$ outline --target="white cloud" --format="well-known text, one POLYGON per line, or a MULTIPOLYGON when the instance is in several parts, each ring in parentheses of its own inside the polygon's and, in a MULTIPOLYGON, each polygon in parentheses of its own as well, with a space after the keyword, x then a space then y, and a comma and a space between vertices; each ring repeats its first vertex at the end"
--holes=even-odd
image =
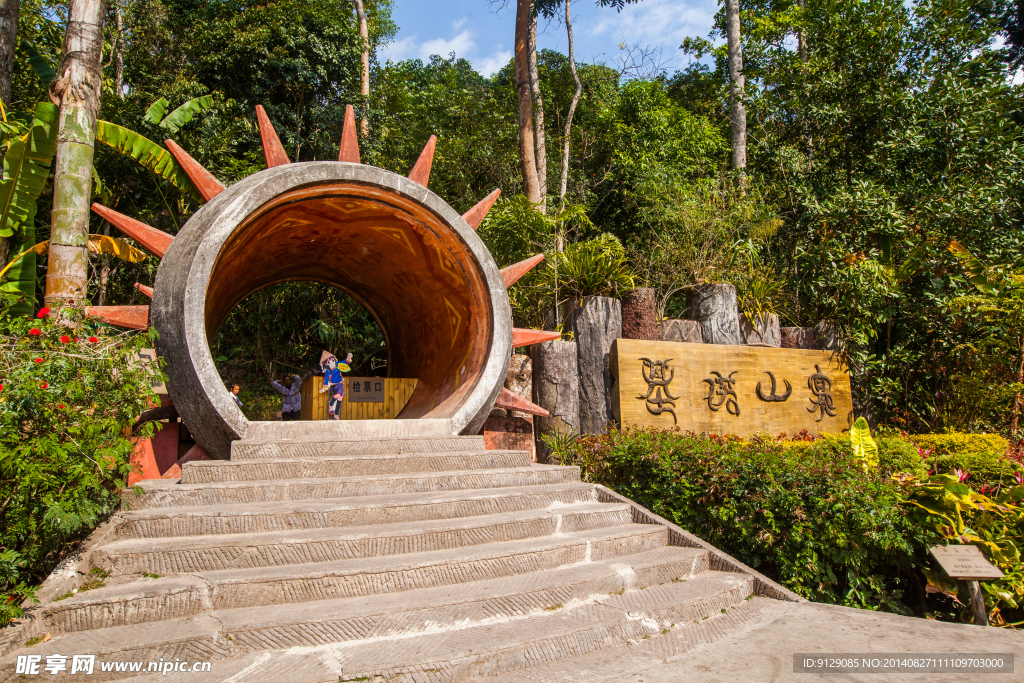
POLYGON ((719 4, 713 0, 645 0, 635 4, 629 4, 620 12, 605 11, 601 20, 591 26, 589 32, 593 35, 603 35, 619 39, 626 43, 638 43, 645 45, 663 44, 667 48, 676 48, 686 36, 707 36, 712 27, 719 4))
POLYGON ((463 30, 451 39, 438 38, 426 41, 420 47, 418 56, 422 59, 427 59, 432 55, 439 55, 446 58, 452 51, 458 56, 465 56, 472 52, 475 47, 475 43, 473 39, 473 33, 468 30, 463 30))
POLYGON ((479 59, 471 60, 477 72, 487 77, 491 77, 498 71, 506 65, 512 57, 512 52, 509 50, 503 50, 497 49, 492 55, 479 59))
POLYGON ((385 46, 378 54, 381 61, 390 60, 394 62, 417 58, 426 61, 434 54, 446 58, 454 52, 457 57, 469 59, 479 73, 485 76, 491 76, 502 68, 512 58, 512 51, 503 49, 500 43, 493 46, 494 50, 490 55, 482 56, 475 54, 477 46, 474 32, 468 29, 462 29, 468 19, 464 17, 453 22, 451 28, 454 35, 448 38, 433 38, 421 42, 418 34, 412 34, 399 39, 385 46))

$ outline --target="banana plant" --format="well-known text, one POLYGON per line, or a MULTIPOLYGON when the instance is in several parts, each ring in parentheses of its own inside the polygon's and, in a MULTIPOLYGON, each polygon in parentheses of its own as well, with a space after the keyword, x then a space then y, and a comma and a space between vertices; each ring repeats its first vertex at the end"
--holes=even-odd
MULTIPOLYGON (((38 199, 46 185, 55 151, 59 109, 50 102, 41 102, 37 106, 27 133, 12 140, 3 161, 4 178, 0 185, 0 236, 10 239, 10 252, 14 253, 35 242, 35 219, 38 199)), ((36 279, 36 259, 34 253, 30 258, 17 260, 13 267, 8 265, 9 279, 0 286, 0 291, 17 296, 22 300, 10 309, 11 315, 31 315, 36 279)))
POLYGON ((210 94, 186 102, 165 117, 164 115, 169 105, 167 98, 161 98, 150 106, 143 118, 147 121, 164 129, 170 134, 176 133, 180 128, 191 120, 196 114, 205 109, 213 106, 213 98, 210 94))
POLYGON ((858 417, 850 429, 850 438, 854 456, 860 461, 865 472, 878 466, 878 446, 871 436, 869 425, 863 417, 858 417))
MULTIPOLYGON (((110 255, 125 261, 135 263, 140 262, 147 257, 146 253, 121 239, 99 234, 90 234, 87 244, 88 253, 99 255, 110 255)), ((2 277, 23 259, 33 254, 39 256, 46 254, 49 247, 49 239, 33 245, 20 253, 12 259, 8 263, 0 272, 0 277, 2 277)))

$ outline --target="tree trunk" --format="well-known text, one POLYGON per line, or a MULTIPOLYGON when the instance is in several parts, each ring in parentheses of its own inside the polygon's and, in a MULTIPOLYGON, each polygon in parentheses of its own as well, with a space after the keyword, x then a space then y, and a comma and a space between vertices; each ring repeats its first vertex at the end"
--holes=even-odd
POLYGON ((700 322, 703 342, 707 344, 740 345, 740 338, 736 289, 732 284, 713 283, 695 286, 687 290, 686 295, 688 318, 700 322))
POLYGON ((533 369, 533 402, 549 411, 550 417, 535 417, 535 433, 538 462, 547 462, 551 451, 542 441, 542 437, 580 431, 580 400, 577 350, 574 342, 552 341, 531 346, 533 369))
POLYGON ((740 173, 742 178, 746 164, 746 112, 744 99, 745 81, 743 70, 739 0, 726 0, 728 60, 730 79, 730 94, 733 165, 740 173))
MULTIPOLYGON (((107 287, 110 275, 110 266, 109 257, 104 255, 99 258, 101 264, 98 281, 99 281, 97 299, 97 306, 104 306, 106 303, 107 287)), ((109 223, 104 220, 101 232, 105 236, 109 235, 109 223)))
MULTIPOLYGON (((0 0, 0 96, 5 112, 10 108, 11 100, 11 91, 14 57, 17 38, 17 31, 20 12, 20 0, 0 0)), ((0 237, 0 269, 7 263, 9 244, 8 238, 0 237)))
POLYGON ((659 325, 656 319, 656 298, 655 291, 651 288, 642 287, 621 298, 622 338, 653 341, 659 338, 659 325))
POLYGON ((115 89, 119 97, 123 100, 125 96, 123 89, 123 43, 124 37, 122 8, 119 1, 116 11, 116 23, 117 33, 114 53, 115 65, 115 89))
POLYGON ((362 42, 360 84, 363 103, 363 114, 360 124, 360 131, 364 140, 368 135, 369 125, 367 109, 369 94, 369 41, 366 14, 362 0, 354 0, 358 20, 359 32, 362 42))
POLYGON ((540 206, 541 202, 537 172, 534 139, 532 100, 529 72, 529 33, 532 5, 532 0, 517 0, 514 51, 519 113, 520 161, 525 195, 532 204, 540 206))
POLYGON ((547 172, 546 139, 544 124, 544 109, 538 71, 536 42, 537 28, 537 20, 536 13, 531 13, 528 48, 530 89, 532 98, 535 153, 535 161, 537 169, 538 185, 538 191, 541 199, 540 207, 541 213, 546 213, 547 186, 547 172))
POLYGON ((602 434, 613 419, 611 397, 612 379, 609 364, 609 355, 613 341, 622 336, 621 304, 617 299, 597 296, 584 297, 579 307, 574 308, 567 321, 567 327, 572 333, 577 346, 580 389, 580 425, 582 434, 602 434))
POLYGON ((0 94, 5 110, 9 110, 11 103, 11 92, 14 58, 17 41, 17 34, 20 12, 20 0, 0 0, 0 94))
POLYGON ((571 0, 565 0, 565 17, 568 41, 568 54, 569 66, 575 85, 574 95, 571 101, 566 120, 564 132, 561 166, 559 197, 560 208, 564 208, 568 177, 571 134, 571 127, 577 105, 582 92, 582 84, 578 75, 574 59, 574 43, 570 11, 571 0))
MULTIPOLYGON (((801 28, 798 34, 798 55, 802 63, 806 65, 807 59, 807 47, 806 32, 801 28)), ((798 0, 798 5, 801 9, 805 8, 805 0, 798 0)))
POLYGON ((104 6, 103 0, 71 0, 62 61, 58 79, 51 86, 51 97, 60 107, 59 125, 56 146, 51 232, 45 299, 48 305, 57 307, 82 301, 86 295, 88 258, 87 253, 95 130, 100 104, 104 6))

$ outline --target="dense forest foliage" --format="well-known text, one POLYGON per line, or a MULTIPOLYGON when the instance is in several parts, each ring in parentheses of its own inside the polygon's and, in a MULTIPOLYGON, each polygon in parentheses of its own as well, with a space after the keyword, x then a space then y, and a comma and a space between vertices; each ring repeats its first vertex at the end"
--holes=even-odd
MULTIPOLYGON (((576 64, 584 88, 571 126, 567 192, 558 198, 561 152, 574 83, 567 56, 544 49, 537 54, 548 152, 546 215, 523 204, 518 148, 516 81, 512 63, 488 79, 455 55, 382 64, 376 52, 397 34, 389 0, 369 0, 370 97, 359 90, 361 38, 348 0, 211 1, 207 0, 125 0, 108 3, 102 117, 159 143, 170 136, 227 184, 264 168, 253 107, 264 105, 293 161, 335 158, 346 103, 369 123, 360 144, 364 162, 406 174, 431 133, 438 137, 430 188, 461 212, 498 186, 504 197, 480 231, 502 266, 539 251, 585 262, 596 254, 613 271, 598 281, 555 280, 542 268, 511 292, 515 314, 522 325, 552 325, 552 304, 574 295, 619 292, 641 284, 657 289, 661 315, 682 316, 685 286, 722 279, 737 285, 743 305, 778 313, 789 326, 829 321, 839 330, 857 388, 859 409, 883 423, 917 432, 951 428, 1010 431, 1024 385, 1024 316, 1015 273, 1024 265, 1021 86, 1014 83, 1022 57, 1016 5, 985 0, 819 0, 740 3, 746 85, 748 165, 740 178, 730 165, 729 83, 722 13, 711 36, 693 36, 681 46, 694 60, 678 73, 630 73, 606 64, 576 64), (147 112, 162 97, 170 109, 207 94, 211 99, 173 135, 147 112)), ((344 308, 344 298, 287 285, 242 305, 216 341, 218 358, 264 378, 275 370, 257 353, 258 344, 276 343, 282 368, 311 366, 317 343, 341 351, 379 343, 371 316, 344 308), (288 330, 261 323, 290 320, 288 330)), ((96 200, 173 234, 200 205, 196 198, 109 147, 98 144, 96 200)), ((47 93, 29 57, 59 63, 66 8, 50 0, 24 0, 10 112, 31 112, 47 93)), ((157 259, 134 263, 94 255, 90 296, 109 304, 144 303, 133 283, 152 284, 157 259)), ((36 240, 47 239, 49 188, 35 218, 36 240)), ((94 233, 110 229, 94 216, 94 233)))

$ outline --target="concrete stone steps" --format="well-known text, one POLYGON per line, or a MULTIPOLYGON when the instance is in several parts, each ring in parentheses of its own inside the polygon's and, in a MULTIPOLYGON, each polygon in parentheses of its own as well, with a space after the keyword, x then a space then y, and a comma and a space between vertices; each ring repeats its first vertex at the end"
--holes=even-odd
MULTIPOLYGON (((557 572, 513 578, 487 584, 459 586, 456 592, 434 589, 362 599, 212 612, 194 617, 64 634, 22 651, 26 653, 89 652, 101 660, 168 661, 212 661, 216 671, 221 660, 261 651, 260 660, 297 649, 311 657, 329 653, 336 681, 378 680, 456 682, 471 676, 520 668, 627 643, 727 613, 751 594, 749 576, 707 571, 679 581, 631 589, 625 588, 629 564, 582 569, 579 589, 558 586, 557 572), (585 593, 588 588, 623 586, 612 593, 585 593), (561 603, 547 603, 558 595, 583 595, 561 603)), ((81 680, 115 680, 129 677, 131 673, 97 672, 81 680)), ((190 680, 227 680, 222 672, 215 678, 190 676, 190 680)), ((269 680, 255 670, 249 680, 269 680)))
POLYGON ((525 618, 489 623, 415 637, 358 644, 336 652, 342 671, 339 681, 381 680, 398 683, 450 683, 471 677, 509 671, 590 653, 605 648, 653 637, 685 624, 698 624, 703 620, 725 614, 751 594, 751 580, 745 575, 717 572, 706 572, 686 581, 630 591, 543 613, 534 613, 525 618))
MULTIPOLYGON (((767 627, 793 608, 794 604, 760 597, 750 597, 742 603, 727 609, 726 613, 713 616, 698 623, 685 623, 672 628, 668 632, 635 642, 604 648, 578 656, 555 660, 494 675, 470 678, 466 683, 602 683, 620 682, 639 674, 642 681, 644 671, 679 660, 688 654, 727 639, 735 639, 755 629, 767 627)), ((680 662, 678 666, 679 680, 686 680, 687 666, 680 662)))
POLYGON ((420 521, 431 519, 450 519, 524 510, 546 508, 552 505, 596 501, 595 486, 578 482, 561 484, 462 491, 445 491, 350 498, 142 509, 117 513, 116 538, 160 538, 217 534, 251 533, 420 521))
POLYGON ((487 489, 559 484, 579 481, 579 468, 548 465, 532 465, 528 467, 503 468, 487 470, 370 475, 334 478, 283 479, 275 481, 196 484, 183 484, 170 480, 147 480, 139 483, 143 492, 140 497, 131 492, 126 494, 124 504, 125 509, 190 506, 326 499, 440 491, 487 489))
POLYGON ((287 440, 271 439, 246 439, 232 443, 231 460, 261 460, 294 457, 321 457, 351 455, 422 453, 451 453, 484 450, 483 436, 409 438, 405 437, 385 437, 370 439, 324 439, 312 434, 287 440))
POLYGON ((544 509, 486 515, 451 520, 447 519, 357 527, 265 532, 257 534, 233 534, 157 539, 128 539, 111 542, 93 551, 91 559, 95 566, 119 574, 135 573, 178 574, 198 571, 275 566, 356 558, 371 558, 477 545, 627 524, 632 520, 629 505, 587 502, 544 509))
POLYGON ((331 478, 365 475, 481 470, 522 467, 528 467, 531 462, 529 454, 519 451, 485 450, 463 451, 453 453, 363 454, 297 457, 255 460, 224 461, 220 460, 193 461, 182 466, 181 484, 250 481, 273 481, 283 479, 331 478))
MULTIPOLYGON (((373 614, 374 608, 389 614, 412 605, 433 610, 423 623, 439 623, 438 609, 456 594, 480 599, 501 597, 504 602, 486 607, 492 615, 541 601, 544 607, 591 595, 647 586, 692 576, 708 569, 708 555, 704 550, 662 547, 522 573, 522 556, 489 554, 461 563, 466 573, 453 581, 457 566, 438 573, 440 558, 435 558, 431 571, 392 562, 388 569, 375 568, 372 574, 365 573, 365 564, 348 561, 292 568, 291 574, 264 570, 211 572, 137 581, 133 583, 94 590, 53 604, 47 610, 47 624, 51 633, 66 633, 193 616, 219 610, 215 615, 223 624, 272 623, 276 629, 298 623, 318 623, 331 614, 332 629, 360 630, 359 623, 341 627, 339 614, 350 620, 373 614), (292 604, 296 609, 273 612, 292 616, 265 622, 266 606, 292 604), (506 565, 504 571, 478 571, 483 560, 506 565)), ((590 539, 578 532, 578 540, 593 543, 603 539, 590 539)), ((616 550, 632 550, 634 544, 619 545, 616 550)))

